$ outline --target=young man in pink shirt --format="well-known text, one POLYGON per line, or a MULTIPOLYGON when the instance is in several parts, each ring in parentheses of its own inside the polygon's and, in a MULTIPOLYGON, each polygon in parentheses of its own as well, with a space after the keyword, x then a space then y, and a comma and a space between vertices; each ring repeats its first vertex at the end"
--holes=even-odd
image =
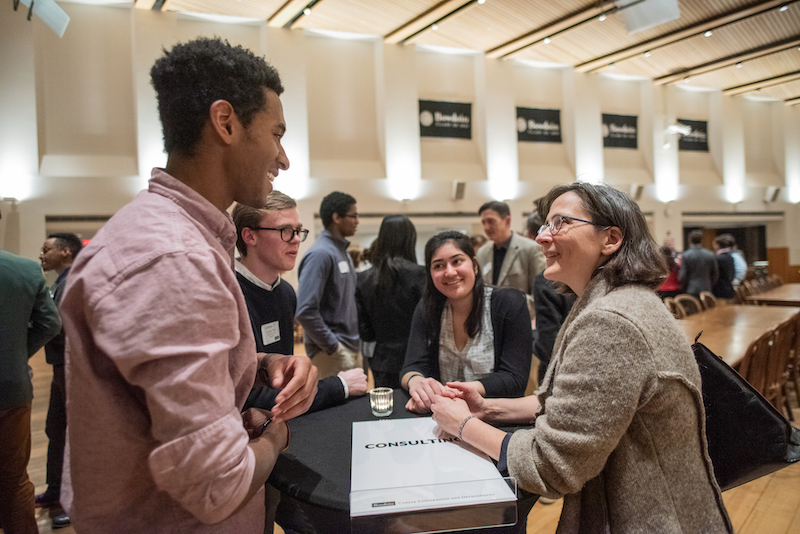
POLYGON ((78 532, 264 532, 264 484, 278 455, 288 446, 287 420, 308 410, 316 392, 317 373, 306 357, 256 354, 247 309, 233 269, 235 227, 226 210, 234 201, 252 206, 262 206, 275 176, 290 165, 280 142, 286 128, 279 96, 283 89, 277 71, 251 52, 216 39, 203 38, 173 47, 158 60, 150 72, 157 95, 168 161, 165 169, 154 169, 149 186, 105 225, 73 265, 61 305, 68 342, 67 357, 68 440, 61 499, 78 532), (240 413, 257 375, 282 390, 271 413, 253 409, 240 413))

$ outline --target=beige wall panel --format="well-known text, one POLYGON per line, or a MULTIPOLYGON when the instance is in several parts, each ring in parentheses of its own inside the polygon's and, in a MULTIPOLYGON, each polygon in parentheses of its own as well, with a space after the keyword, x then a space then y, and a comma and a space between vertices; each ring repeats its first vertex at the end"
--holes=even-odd
POLYGON ((34 25, 39 103, 37 114, 40 131, 40 158, 50 155, 91 157, 100 156, 124 156, 136 162, 136 120, 131 45, 131 9, 100 7, 66 3, 61 6, 71 17, 69 28, 61 40, 44 24, 34 25))
POLYGON ((785 180, 776 167, 773 151, 774 145, 778 140, 773 138, 774 129, 773 124, 774 117, 772 110, 774 105, 780 105, 780 103, 751 100, 744 98, 742 104, 744 127, 746 180, 747 186, 776 186, 781 187, 785 185, 785 180))
POLYGON ((308 69, 308 105, 311 176, 317 178, 385 178, 385 171, 378 144, 375 87, 375 48, 372 41, 350 41, 310 35, 306 37, 308 69))
POLYGON ((422 177, 429 180, 458 181, 486 180, 486 170, 481 158, 476 139, 479 137, 476 129, 478 122, 475 92, 474 55, 452 55, 419 50, 417 58, 417 74, 419 99, 472 103, 472 139, 453 139, 421 138, 422 177))

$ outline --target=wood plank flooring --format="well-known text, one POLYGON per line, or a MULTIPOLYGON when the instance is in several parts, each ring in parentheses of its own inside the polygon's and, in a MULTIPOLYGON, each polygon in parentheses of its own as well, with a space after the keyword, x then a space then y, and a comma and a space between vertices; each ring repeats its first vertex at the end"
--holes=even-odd
MULTIPOLYGON (((792 466, 724 493, 724 500, 737 534, 800 534, 800 463, 792 466)), ((38 493, 45 491, 47 438, 44 431, 52 369, 45 361, 43 350, 30 359, 34 372, 34 401, 32 419, 32 452, 28 471, 38 493)), ((536 504, 529 515, 527 533, 532 534, 550 534, 555 532, 561 509, 561 500, 551 505, 536 504)), ((52 530, 47 510, 38 509, 36 514, 40 534, 49 534, 52 530)), ((56 530, 59 534, 74 534, 75 530, 71 527, 56 530)), ((795 421, 800 421, 800 409, 794 408, 795 421)), ((796 396, 792 395, 792 406, 798 407, 796 396)), ((274 532, 283 534, 277 526, 274 532)))

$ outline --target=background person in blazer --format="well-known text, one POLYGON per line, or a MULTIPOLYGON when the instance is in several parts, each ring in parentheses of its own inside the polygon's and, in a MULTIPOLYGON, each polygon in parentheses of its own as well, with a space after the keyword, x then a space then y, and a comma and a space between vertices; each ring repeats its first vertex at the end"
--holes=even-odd
POLYGON ((38 530, 34 508, 34 489, 27 472, 31 449, 31 414, 33 391, 28 360, 60 331, 61 323, 56 307, 49 294, 39 264, 0 249, 0 341, 0 523, 7 533, 37 534, 38 530))
POLYGON ((719 270, 717 261, 714 252, 702 247, 702 230, 693 230, 688 237, 690 248, 683 252, 679 273, 679 279, 682 285, 683 292, 693 295, 697 297, 703 291, 711 291, 719 276, 719 270))
POLYGON ((479 211, 484 230, 490 241, 481 247, 476 254, 484 283, 502 287, 513 287, 525 293, 531 318, 535 318, 534 299, 533 295, 535 277, 545 269, 546 262, 540 246, 534 241, 511 231, 511 217, 508 205, 502 202, 492 201, 482 205, 479 211))

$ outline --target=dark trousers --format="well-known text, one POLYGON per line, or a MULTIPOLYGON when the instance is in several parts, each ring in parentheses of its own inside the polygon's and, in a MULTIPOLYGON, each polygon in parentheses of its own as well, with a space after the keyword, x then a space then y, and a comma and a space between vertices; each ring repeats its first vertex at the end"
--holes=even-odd
POLYGON ((49 439, 47 458, 47 472, 46 479, 48 486, 47 492, 59 496, 60 492, 64 455, 67 422, 66 409, 65 377, 63 365, 54 365, 49 406, 46 421, 45 432, 49 439))
POLYGON ((27 469, 31 451, 31 405, 0 410, 0 522, 6 534, 38 534, 34 505, 34 486, 29 479, 27 469))

